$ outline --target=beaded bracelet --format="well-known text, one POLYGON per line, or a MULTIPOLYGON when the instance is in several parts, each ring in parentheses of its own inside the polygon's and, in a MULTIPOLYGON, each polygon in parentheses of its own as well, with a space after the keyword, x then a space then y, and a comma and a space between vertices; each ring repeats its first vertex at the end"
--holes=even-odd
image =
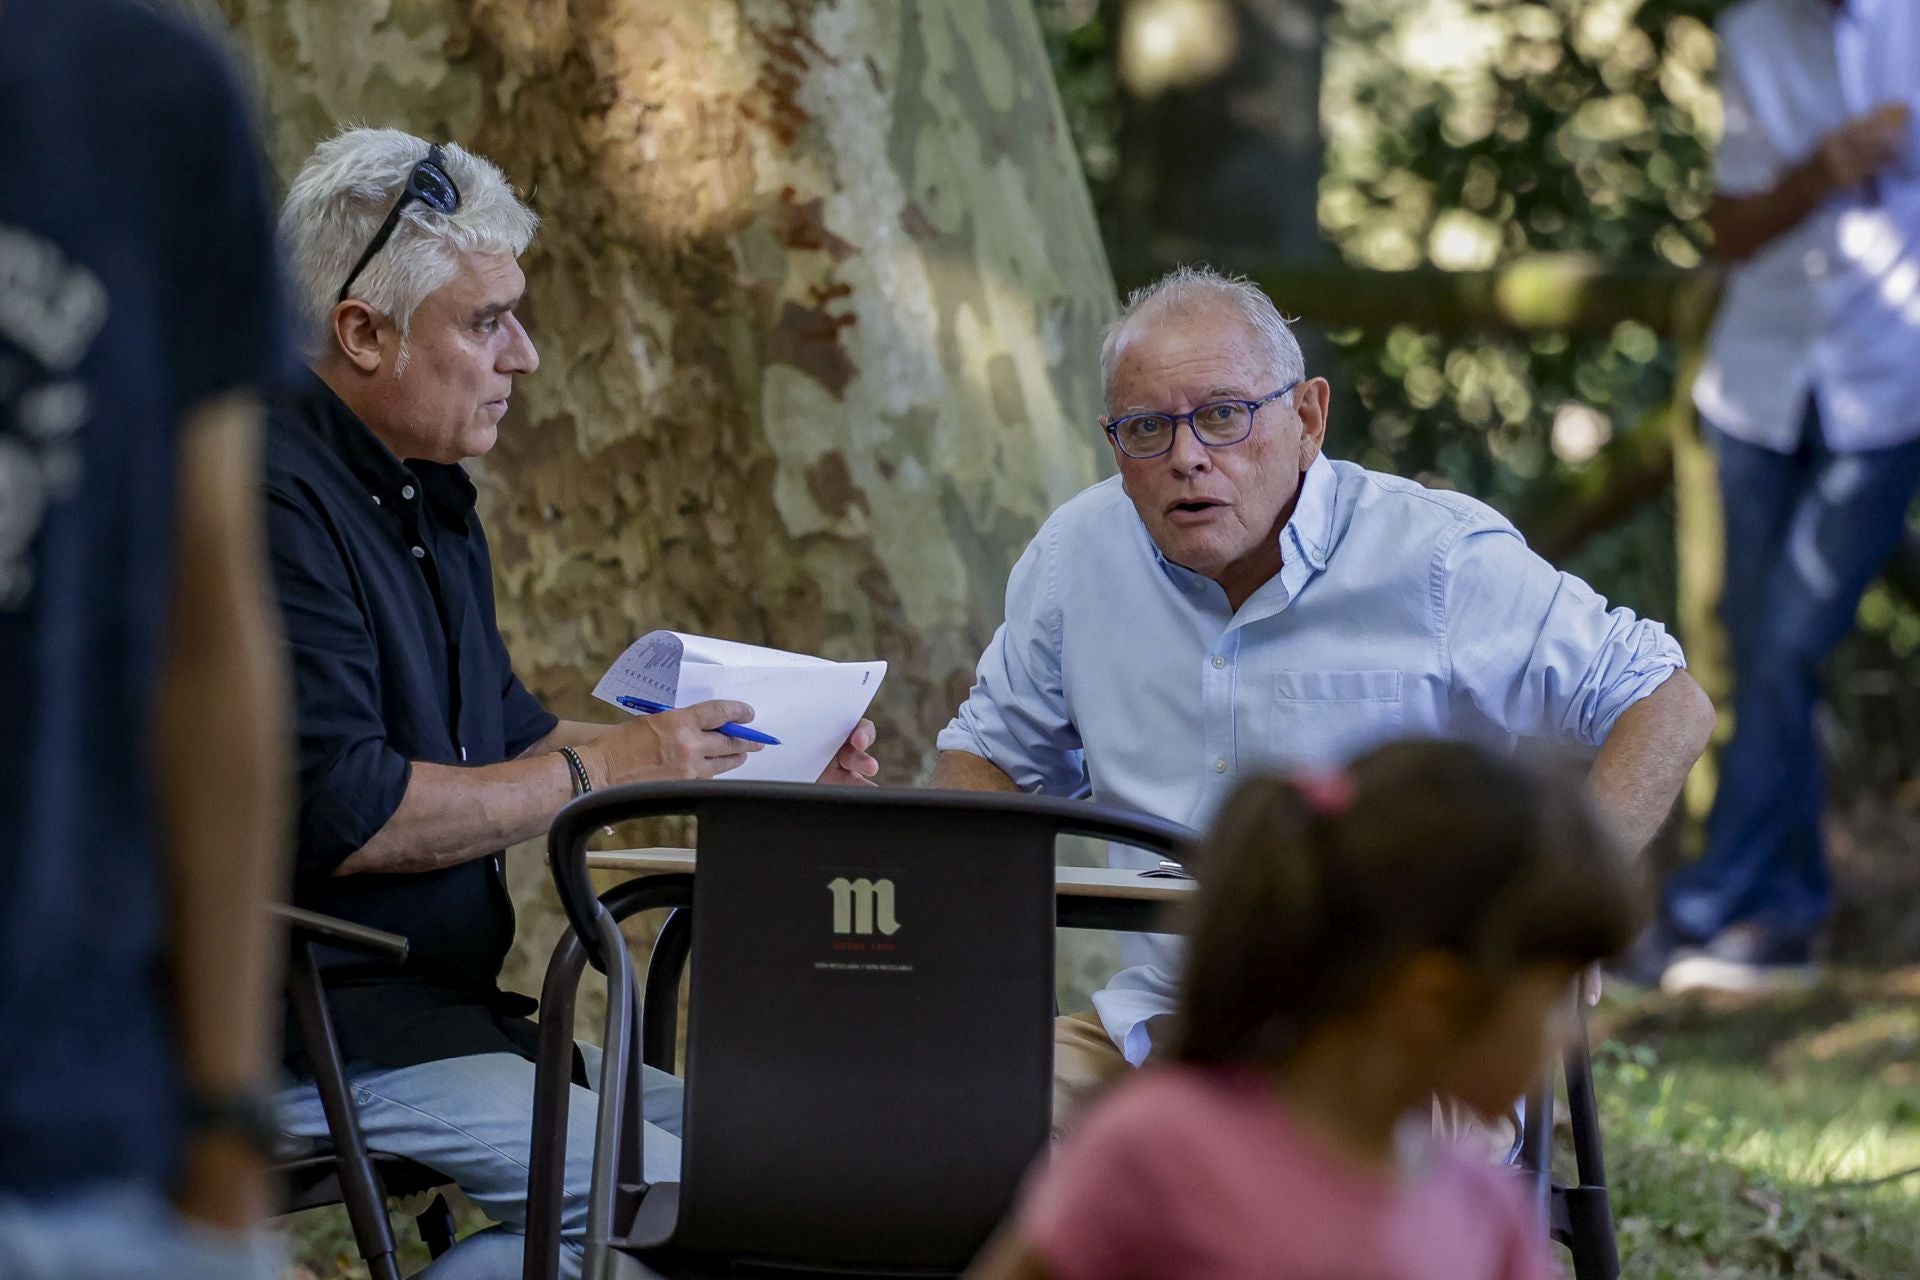
POLYGON ((593 790, 591 780, 576 750, 570 746, 564 746, 559 749, 566 761, 572 781, 573 796, 577 798, 593 790))

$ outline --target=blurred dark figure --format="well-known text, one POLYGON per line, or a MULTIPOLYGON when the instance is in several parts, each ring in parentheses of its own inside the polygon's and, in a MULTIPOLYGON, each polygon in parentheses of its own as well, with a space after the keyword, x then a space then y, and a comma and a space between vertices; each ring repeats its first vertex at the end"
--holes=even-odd
POLYGON ((1695 396, 1717 452, 1725 510, 1726 564, 1723 604, 1736 682, 1734 725, 1702 860, 1682 869, 1666 887, 1662 926, 1642 944, 1638 967, 1670 989, 1767 990, 1815 976, 1814 944, 1831 908, 1820 824, 1825 795, 1812 720, 1819 666, 1852 627, 1859 599, 1897 543, 1920 475, 1920 130, 1920 6, 1909 0, 1744 0, 1720 20, 1725 117, 1711 218, 1720 254, 1734 265, 1695 396))
POLYGON ((0 6, 0 538, 0 713, 9 759, 0 774, 0 1275, 10 1280, 107 1277, 257 1277, 278 1273, 269 1239, 255 1228, 269 1209, 263 1142, 270 1132, 260 1090, 275 1054, 277 962, 264 910, 285 865, 286 715, 280 652, 269 623, 259 502, 258 414, 253 393, 282 362, 270 215, 249 121, 223 61, 203 38, 132 0, 8 0, 0 6))

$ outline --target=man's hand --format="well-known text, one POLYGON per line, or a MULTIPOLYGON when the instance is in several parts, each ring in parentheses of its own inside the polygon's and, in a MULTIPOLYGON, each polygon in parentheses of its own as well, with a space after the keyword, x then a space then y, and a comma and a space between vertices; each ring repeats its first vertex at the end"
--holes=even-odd
POLYGON ((1821 139, 1813 153, 1792 168, 1771 189, 1746 196, 1716 195, 1707 214, 1718 256, 1729 262, 1742 262, 1800 224, 1833 195, 1869 183, 1900 154, 1911 126, 1910 111, 1904 103, 1887 103, 1843 125, 1821 139))
POLYGON ((867 752, 876 739, 876 728, 870 720, 861 719, 842 748, 817 781, 824 784, 857 785, 877 786, 873 780, 879 769, 878 761, 867 752))
POLYGON ((1819 142, 1812 161, 1822 181, 1831 192, 1849 189, 1869 180, 1898 159, 1903 152, 1911 121, 1909 108, 1902 102, 1888 102, 1850 121, 1824 136, 1819 142))
POLYGON ((727 722, 744 724, 753 718, 753 709, 745 703, 728 700, 713 700, 665 712, 638 716, 614 726, 577 750, 596 788, 640 781, 710 778, 738 767, 750 752, 761 750, 761 744, 730 738, 716 731, 727 722))

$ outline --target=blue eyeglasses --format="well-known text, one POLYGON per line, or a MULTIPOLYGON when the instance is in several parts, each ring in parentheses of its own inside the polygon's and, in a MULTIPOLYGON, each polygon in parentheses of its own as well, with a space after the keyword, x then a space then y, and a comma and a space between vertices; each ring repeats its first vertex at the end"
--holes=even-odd
POLYGON ((1297 378, 1280 389, 1257 400, 1223 399, 1206 403, 1185 414, 1145 413, 1130 415, 1105 424, 1104 431, 1127 457, 1142 460, 1163 456, 1172 450, 1180 423, 1186 423, 1203 446, 1220 449, 1241 443, 1250 435, 1259 409, 1291 392, 1302 380, 1297 378))

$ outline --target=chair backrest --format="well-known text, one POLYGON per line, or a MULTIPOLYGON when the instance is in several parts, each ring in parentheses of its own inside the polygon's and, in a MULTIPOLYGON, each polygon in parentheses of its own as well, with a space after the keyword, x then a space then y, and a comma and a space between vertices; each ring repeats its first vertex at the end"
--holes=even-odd
MULTIPOLYGON (((674 803, 699 817, 680 1206, 674 1246, 692 1251, 849 1266, 960 1267, 978 1249, 1007 1210, 1023 1174, 1050 1134, 1054 978, 1054 843, 1059 832, 1102 835, 1172 854, 1183 845, 1184 828, 1074 802, 1030 797, 718 783, 626 788, 633 800, 674 803)), ((581 820, 633 815, 615 804, 581 820)))

